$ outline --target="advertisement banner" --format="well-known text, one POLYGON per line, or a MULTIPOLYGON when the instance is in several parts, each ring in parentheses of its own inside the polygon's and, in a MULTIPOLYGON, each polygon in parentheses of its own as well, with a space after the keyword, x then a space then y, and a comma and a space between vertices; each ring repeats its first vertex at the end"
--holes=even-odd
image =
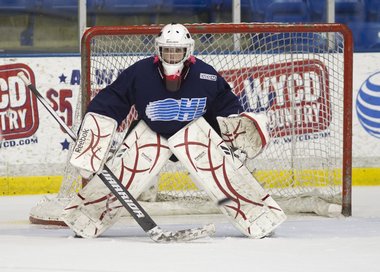
MULTIPOLYGON (((45 176, 59 176, 63 175, 71 140, 63 131, 52 117, 17 76, 20 71, 24 72, 27 76, 66 124, 71 127, 75 123, 80 121, 75 116, 80 88, 80 56, 66 57, 36 57, 0 58, 0 178, 5 178, 45 176)), ((353 142, 352 149, 354 173, 355 180, 355 168, 368 175, 368 169, 379 169, 380 163, 380 53, 359 53, 354 55, 353 88, 353 142)), ((328 92, 328 86, 323 85, 320 89, 320 95, 313 100, 305 101, 305 107, 313 109, 318 105, 329 105, 323 94, 328 92)), ((318 63, 313 63, 308 72, 315 82, 322 82, 326 71, 324 67, 318 63)), ((320 123, 321 127, 310 127, 310 130, 323 129, 329 123, 320 123)), ((316 115, 316 119, 330 120, 330 117, 316 115)), ((279 131, 279 135, 286 136, 285 132, 279 131)), ((359 179, 367 179, 364 173, 359 179)), ((276 111, 281 111, 281 104, 276 111)), ((317 113, 321 111, 312 111, 317 113)))
POLYGON ((75 112, 80 86, 80 57, 47 57, 45 58, 20 58, 0 59, 0 127, 1 131, 0 152, 0 176, 6 177, 13 176, 51 176, 62 175, 65 165, 71 139, 67 136, 48 112, 24 84, 21 79, 17 77, 17 73, 23 72, 36 87, 66 124, 71 127, 75 121, 75 112))
POLYGON ((353 167, 380 168, 380 53, 358 53, 354 55, 353 84, 353 157, 353 167))

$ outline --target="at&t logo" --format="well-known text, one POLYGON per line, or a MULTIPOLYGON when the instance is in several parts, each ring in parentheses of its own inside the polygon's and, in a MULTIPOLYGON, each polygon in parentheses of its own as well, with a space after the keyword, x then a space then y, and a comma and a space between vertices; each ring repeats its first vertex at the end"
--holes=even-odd
POLYGON ((380 138, 380 71, 368 77, 365 81, 360 88, 357 96, 356 107, 357 115, 360 122, 364 129, 370 134, 375 137, 380 138))

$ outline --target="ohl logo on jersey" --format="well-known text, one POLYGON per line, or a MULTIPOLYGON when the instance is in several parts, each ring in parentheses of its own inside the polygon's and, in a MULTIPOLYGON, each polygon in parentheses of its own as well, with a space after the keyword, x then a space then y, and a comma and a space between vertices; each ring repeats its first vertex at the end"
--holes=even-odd
POLYGON ((244 68, 220 72, 223 77, 233 86, 234 92, 239 96, 243 106, 246 111, 258 112, 265 111, 268 118, 271 137, 282 137, 294 134, 299 135, 310 133, 317 133, 328 129, 332 119, 329 84, 329 76, 327 67, 319 60, 314 59, 312 60, 301 60, 290 62, 276 63, 267 65, 248 68, 244 68))
POLYGON ((147 105, 146 109, 146 113, 147 117, 153 121, 191 121, 201 116, 205 113, 205 110, 207 99, 206 97, 202 98, 183 98, 179 100, 172 99, 170 98, 162 100, 151 102, 147 105))

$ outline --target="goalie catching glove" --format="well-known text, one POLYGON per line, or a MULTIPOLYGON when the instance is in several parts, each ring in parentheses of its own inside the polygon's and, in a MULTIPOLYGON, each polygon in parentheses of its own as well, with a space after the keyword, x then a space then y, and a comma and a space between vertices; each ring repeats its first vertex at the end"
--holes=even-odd
POLYGON ((92 174, 96 173, 103 168, 103 166, 108 156, 117 127, 117 122, 111 118, 100 114, 89 112, 84 117, 78 137, 69 162, 75 167, 79 169, 81 175, 85 178, 89 178, 92 174))
MULTIPOLYGON (((234 150, 245 154, 248 159, 252 159, 260 154, 266 147, 269 141, 269 137, 267 117, 264 113, 258 113, 244 112, 239 115, 232 115, 228 117, 216 117, 221 131, 221 135, 224 142, 234 150)), ((239 157, 241 157, 240 153, 239 157)))

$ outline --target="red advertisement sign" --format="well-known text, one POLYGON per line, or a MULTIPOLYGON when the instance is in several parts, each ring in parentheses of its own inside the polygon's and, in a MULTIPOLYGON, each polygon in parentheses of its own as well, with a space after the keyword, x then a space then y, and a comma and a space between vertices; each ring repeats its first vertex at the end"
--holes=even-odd
POLYGON ((261 66, 219 72, 233 87, 234 92, 240 97, 246 111, 251 111, 255 112, 266 111, 269 121, 270 132, 272 137, 281 137, 291 135, 299 135, 323 131, 329 127, 331 120, 331 104, 330 100, 328 71, 325 65, 319 60, 302 60, 290 62, 277 63, 261 66))
POLYGON ((19 64, 0 65, 0 130, 2 139, 6 140, 29 137, 36 131, 39 125, 37 99, 24 84, 22 80, 16 75, 20 72, 24 72, 31 82, 35 85, 35 78, 32 70, 27 65, 18 63, 19 64))

